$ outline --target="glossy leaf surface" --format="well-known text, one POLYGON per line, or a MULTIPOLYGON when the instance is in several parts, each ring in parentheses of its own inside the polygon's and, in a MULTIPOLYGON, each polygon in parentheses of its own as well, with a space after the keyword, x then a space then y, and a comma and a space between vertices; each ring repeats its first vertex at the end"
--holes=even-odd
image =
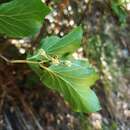
POLYGON ((34 35, 39 29, 40 28, 42 23, 43 23, 44 18, 50 11, 50 9, 40 0, 13 0, 10 2, 8 2, 0 5, 0 34, 3 34, 10 37, 16 37, 16 38, 34 35))
POLYGON ((70 33, 61 38, 57 37, 58 36, 54 36, 48 37, 46 38, 41 41, 41 45, 40 48, 43 48, 46 52, 47 54, 52 55, 58 55, 58 56, 62 55, 66 53, 71 53, 77 50, 80 46, 81 41, 83 32, 81 28, 82 27, 78 27, 74 29, 70 32, 70 33))

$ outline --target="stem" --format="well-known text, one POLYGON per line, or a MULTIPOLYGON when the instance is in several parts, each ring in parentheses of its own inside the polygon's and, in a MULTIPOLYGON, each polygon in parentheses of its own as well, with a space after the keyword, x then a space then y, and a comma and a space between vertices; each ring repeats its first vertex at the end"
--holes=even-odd
POLYGON ((10 60, 10 63, 24 63, 22 64, 26 63, 35 64, 39 64, 40 62, 31 61, 25 60, 10 60))
POLYGON ((5 57, 4 56, 0 54, 0 58, 4 60, 5 62, 14 64, 17 63, 21 63, 26 64, 24 63, 37 64, 46 62, 48 61, 41 61, 39 62, 35 61, 21 60, 10 60, 5 57))
POLYGON ((9 63, 10 62, 7 58, 0 54, 0 58, 9 63))

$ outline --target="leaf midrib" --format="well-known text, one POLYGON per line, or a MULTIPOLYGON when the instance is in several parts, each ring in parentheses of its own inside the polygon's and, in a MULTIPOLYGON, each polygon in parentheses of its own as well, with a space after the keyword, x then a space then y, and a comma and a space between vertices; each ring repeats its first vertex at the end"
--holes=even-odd
MULTIPOLYGON (((46 67, 44 66, 43 65, 43 69, 45 69, 50 72, 56 77, 58 77, 64 82, 66 83, 64 84, 69 84, 70 87, 71 85, 71 89, 72 89, 77 93, 78 93, 78 94, 81 99, 80 98, 81 102, 85 99, 84 98, 81 94, 80 96, 80 92, 79 94, 77 90, 77 89, 74 88, 72 84, 73 83, 71 83, 63 78, 62 77, 61 75, 57 74, 57 71, 55 74, 54 71, 52 71, 46 67)), ((69 92, 69 87, 68 90, 69 92)), ((87 102, 86 99, 85 101, 87 102)), ((67 86, 68 88, 68 85, 67 86)), ((71 93, 71 92, 70 91, 70 93, 71 93)))
POLYGON ((33 14, 36 13, 41 13, 43 11, 31 11, 33 12, 25 13, 27 12, 23 13, 22 12, 17 14, 18 13, 14 14, 9 15, 11 14, 0 14, 0 17, 11 17, 24 16, 31 14, 35 15, 33 14))

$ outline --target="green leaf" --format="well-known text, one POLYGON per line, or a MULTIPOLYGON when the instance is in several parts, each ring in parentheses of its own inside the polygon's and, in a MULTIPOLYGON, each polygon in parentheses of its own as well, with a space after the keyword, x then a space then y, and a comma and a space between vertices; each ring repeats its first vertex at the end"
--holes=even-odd
POLYGON ((38 30, 43 22, 44 17, 50 12, 50 10, 45 4, 40 1, 42 0, 12 0, 11 2, 5 3, 0 5, 0 34, 2 34, 6 35, 10 37, 18 37, 16 38, 22 37, 34 35, 38 30))
POLYGON ((127 13, 123 7, 123 2, 122 4, 114 1, 112 1, 112 6, 111 6, 113 11, 117 16, 119 20, 120 24, 122 24, 126 23, 127 13))
POLYGON ((99 102, 95 94, 90 88, 90 86, 94 84, 94 83, 98 78, 98 77, 95 71, 89 64, 86 60, 78 60, 74 61, 62 61, 58 64, 51 63, 51 64, 48 68, 42 65, 32 64, 31 63, 31 67, 36 73, 40 78, 43 84, 44 84, 48 87, 61 93, 64 97, 70 104, 73 110, 79 112, 94 112, 100 110, 100 107, 99 102))
POLYGON ((56 37, 58 36, 54 36, 48 37, 46 38, 41 41, 41 44, 39 48, 43 48, 46 52, 47 54, 52 55, 56 55, 60 56, 66 53, 71 53, 75 51, 80 47, 80 44, 82 37, 83 32, 81 27, 78 27, 74 29, 73 28, 72 32, 71 32, 62 38, 56 37))

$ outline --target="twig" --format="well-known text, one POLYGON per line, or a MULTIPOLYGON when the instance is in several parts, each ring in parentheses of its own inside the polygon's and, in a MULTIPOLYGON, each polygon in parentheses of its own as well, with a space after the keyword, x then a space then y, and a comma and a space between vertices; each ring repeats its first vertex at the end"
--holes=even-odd
POLYGON ((0 54, 0 58, 7 62, 7 63, 11 63, 10 62, 7 58, 0 54))
POLYGON ((13 64, 17 63, 21 63, 26 64, 26 63, 35 64, 40 64, 48 61, 39 61, 41 62, 36 61, 22 60, 10 60, 5 57, 4 56, 0 54, 0 58, 4 60, 5 62, 13 64))

